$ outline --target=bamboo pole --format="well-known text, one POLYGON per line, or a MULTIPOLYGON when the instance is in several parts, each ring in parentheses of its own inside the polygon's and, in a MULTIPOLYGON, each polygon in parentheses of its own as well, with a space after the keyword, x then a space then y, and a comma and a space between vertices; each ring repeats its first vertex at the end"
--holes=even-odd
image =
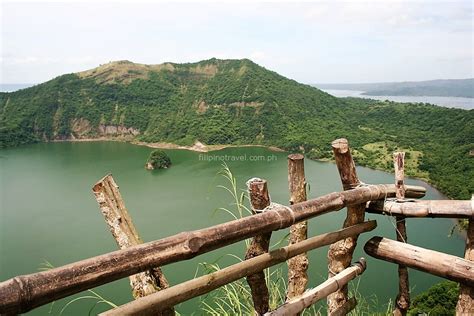
MULTIPOLYGON (((143 243, 135 227, 129 214, 117 185, 111 174, 104 177, 95 184, 92 190, 98 203, 105 220, 119 248, 124 249, 143 243)), ((132 294, 135 299, 149 295, 169 286, 169 284, 159 267, 156 267, 149 270, 129 276, 132 294)), ((162 311, 161 315, 175 315, 173 308, 162 311)))
MULTIPOLYGON (((364 272, 366 268, 366 262, 362 257, 358 262, 340 272, 313 289, 308 290, 298 297, 296 297, 284 304, 275 310, 265 314, 265 316, 282 316, 291 315, 302 312, 306 308, 312 305, 318 301, 326 297, 331 293, 333 293, 342 287, 347 285, 348 282, 364 272)), ((340 306, 344 306, 345 303, 340 306)))
MULTIPOLYGON (((266 283, 264 271, 262 270, 247 276, 247 282, 250 288, 253 302, 254 309, 258 315, 261 315, 268 311, 269 305, 269 292, 266 283)), ((264 180, 257 178, 252 178, 247 183, 252 212, 254 215, 265 212, 265 209, 271 204, 266 180, 264 180)), ((268 252, 272 231, 257 235, 252 240, 245 254, 245 261, 268 252)))
POLYGON ((369 221, 351 227, 313 237, 298 243, 281 248, 235 264, 218 271, 184 282, 161 291, 110 310, 103 313, 101 316, 138 315, 146 316, 151 315, 162 309, 176 305, 197 296, 205 294, 226 284, 230 283, 248 275, 285 261, 285 260, 316 248, 322 247, 341 239, 351 235, 363 233, 373 230, 376 226, 376 221, 369 221))
MULTIPOLYGON (((301 154, 292 154, 288 156, 288 179, 290 195, 290 205, 306 201, 307 197, 306 192, 306 182, 304 168, 304 156, 301 154)), ((308 281, 307 271, 308 267, 308 258, 306 253, 304 253, 288 260, 288 287, 286 299, 287 300, 300 295, 305 291, 308 281)), ((300 242, 307 239, 307 221, 302 221, 295 224, 290 227, 290 245, 300 242)))
MULTIPOLYGON (((342 184, 344 190, 351 190, 360 185, 361 183, 358 177, 353 159, 351 154, 349 145, 347 140, 342 138, 332 142, 332 147, 336 163, 340 176, 342 184)), ((349 266, 352 260, 353 253, 357 243, 358 236, 352 236, 331 245, 328 252, 328 261, 329 277, 332 277, 349 266)), ((364 221, 365 213, 365 204, 353 204, 347 207, 347 215, 342 227, 347 227, 364 221)), ((328 314, 330 315, 347 301, 348 297, 348 287, 344 286, 328 296, 327 300, 328 306, 328 314)))
POLYGON ((387 215, 409 217, 453 218, 470 218, 474 217, 474 208, 470 200, 418 200, 408 201, 406 200, 402 202, 394 200, 379 200, 377 201, 371 201, 367 203, 366 212, 387 215))
MULTIPOLYGON (((460 286, 460 293, 456 308, 456 315, 474 315, 474 285, 469 286, 461 283, 460 286)), ((466 233, 466 238, 465 259, 471 261, 469 262, 474 262, 474 218, 469 219, 468 227, 466 233)), ((471 199, 471 204, 474 209, 474 194, 471 199)), ((474 274, 474 272, 470 273, 474 274)))
MULTIPOLYGON (((196 256, 256 235, 289 227, 295 223, 333 211, 337 211, 348 205, 364 203, 370 200, 376 200, 395 195, 395 188, 393 184, 383 184, 366 186, 347 191, 331 193, 314 199, 287 207, 277 207, 271 211, 232 221, 199 230, 181 233, 165 238, 90 258, 46 271, 15 277, 0 283, 0 313, 22 313, 61 298, 144 271, 154 267, 192 258, 196 256)), ((412 186, 409 191, 415 196, 423 196, 426 190, 422 187, 412 186)))
MULTIPOLYGON (((395 301, 395 308, 393 312, 395 316, 406 315, 410 305, 409 280, 407 267, 403 265, 398 265, 399 287, 399 292, 395 301)), ((404 175, 404 162, 405 152, 397 152, 393 154, 395 174, 396 196, 397 201, 403 201, 405 198, 404 175)), ((407 243, 407 237, 405 216, 396 216, 396 233, 397 241, 407 243)))
POLYGON ((367 254, 379 259, 390 262, 403 265, 457 282, 463 283, 468 286, 474 286, 474 262, 440 252, 435 251, 380 237, 373 237, 365 244, 364 249, 367 254))

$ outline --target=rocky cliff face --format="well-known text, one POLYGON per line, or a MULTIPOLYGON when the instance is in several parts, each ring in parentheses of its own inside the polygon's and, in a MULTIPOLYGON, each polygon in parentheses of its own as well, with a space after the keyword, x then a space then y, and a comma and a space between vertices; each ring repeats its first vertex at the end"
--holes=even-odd
POLYGON ((109 125, 101 124, 96 128, 92 127, 91 123, 86 119, 80 118, 78 119, 74 119, 71 124, 71 139, 80 139, 102 137, 123 137, 132 138, 139 135, 140 131, 132 127, 127 127, 123 125, 109 125))
POLYGON ((100 124, 98 128, 99 134, 103 136, 111 135, 114 136, 136 136, 140 134, 140 131, 132 127, 128 127, 121 125, 104 125, 100 124))

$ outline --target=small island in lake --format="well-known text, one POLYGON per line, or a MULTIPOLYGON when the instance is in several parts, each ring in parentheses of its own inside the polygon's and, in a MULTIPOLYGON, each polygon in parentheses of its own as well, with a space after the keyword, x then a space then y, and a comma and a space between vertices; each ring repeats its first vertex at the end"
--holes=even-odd
POLYGON ((167 168, 171 166, 171 161, 169 157, 164 151, 160 150, 155 150, 151 152, 146 164, 145 167, 147 170, 162 169, 167 168))

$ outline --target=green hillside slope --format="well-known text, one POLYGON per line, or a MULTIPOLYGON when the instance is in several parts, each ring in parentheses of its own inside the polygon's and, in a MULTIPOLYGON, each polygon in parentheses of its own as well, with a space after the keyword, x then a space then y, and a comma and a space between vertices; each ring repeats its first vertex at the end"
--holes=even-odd
POLYGON ((315 88, 283 77, 248 60, 222 60, 212 59, 196 63, 149 65, 135 64, 127 61, 113 62, 82 73, 64 75, 42 84, 16 92, 0 94, 0 146, 4 147, 49 140, 99 137, 141 140, 147 142, 171 142, 183 145, 191 145, 197 140, 207 144, 256 144, 277 146, 290 150, 304 151, 313 158, 324 159, 330 156, 330 142, 337 137, 348 137, 355 150, 355 156, 360 164, 386 170, 391 170, 390 154, 392 150, 401 149, 409 151, 408 174, 426 178, 452 197, 470 198, 469 193, 473 191, 474 159, 470 158, 469 152, 474 146, 474 111, 450 109, 427 105, 402 104, 354 99, 338 99, 315 88))

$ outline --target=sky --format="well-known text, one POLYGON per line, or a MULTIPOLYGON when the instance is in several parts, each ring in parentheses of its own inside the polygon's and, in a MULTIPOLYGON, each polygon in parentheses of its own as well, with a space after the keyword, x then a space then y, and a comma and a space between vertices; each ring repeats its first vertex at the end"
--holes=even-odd
POLYGON ((469 0, 449 1, 430 0, 324 1, 297 1, 181 2, 96 1, 76 2, 28 2, 1 0, 0 83, 40 83, 65 73, 78 72, 115 60, 128 60, 139 63, 156 64, 167 62, 192 62, 213 58, 248 58, 269 69, 303 83, 349 83, 428 80, 433 79, 474 77, 473 1, 469 0))

